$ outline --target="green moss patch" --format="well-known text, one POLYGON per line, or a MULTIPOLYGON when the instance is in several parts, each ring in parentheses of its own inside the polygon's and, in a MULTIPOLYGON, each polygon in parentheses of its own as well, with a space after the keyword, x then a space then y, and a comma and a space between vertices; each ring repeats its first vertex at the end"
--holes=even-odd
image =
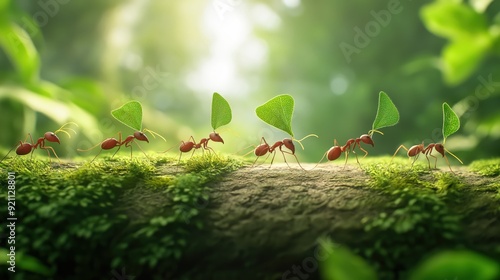
MULTIPOLYGON (((112 272, 125 268, 134 275, 156 275, 156 279, 164 279, 174 271, 192 232, 203 227, 202 213, 204 204, 209 198, 208 183, 218 177, 237 168, 240 163, 221 156, 206 156, 194 157, 178 167, 174 160, 154 156, 150 161, 142 159, 117 158, 113 159, 105 158, 79 165, 18 158, 2 162, 0 166, 3 174, 12 171, 16 173, 16 216, 20 222, 16 225, 16 253, 29 255, 41 261, 53 274, 62 279, 108 279, 113 277, 112 272), (172 175, 158 175, 160 169, 168 169, 172 175)), ((17 271, 13 279, 46 279, 48 277, 25 271, 17 271)), ((0 181, 4 186, 8 183, 5 175, 0 181)), ((7 193, 2 191, 0 198, 5 201, 7 193)))

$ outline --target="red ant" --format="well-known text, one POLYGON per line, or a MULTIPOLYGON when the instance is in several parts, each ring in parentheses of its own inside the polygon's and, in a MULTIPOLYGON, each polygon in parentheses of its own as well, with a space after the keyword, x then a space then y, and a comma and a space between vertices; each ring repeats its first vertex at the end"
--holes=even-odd
POLYGON ((319 137, 314 134, 309 134, 300 140, 290 139, 291 138, 286 138, 281 141, 277 141, 270 147, 263 136, 259 145, 254 149, 254 153, 257 157, 254 162, 252 166, 257 162, 258 158, 265 155, 269 152, 267 159, 272 152, 273 155, 270 166, 271 167, 273 163, 276 153, 276 149, 279 148, 279 150, 282 154, 285 162, 290 169, 290 167, 285 157, 285 153, 289 154, 294 156, 297 162, 301 169, 305 170, 301 165, 295 153, 295 146, 293 140, 297 141, 301 146, 304 150, 303 144, 302 146, 301 141, 311 136, 319 137), (290 152, 282 149, 284 145, 290 152))
POLYGON ((429 169, 431 169, 430 161, 428 156, 435 158, 435 170, 437 163, 437 157, 431 154, 433 150, 434 150, 441 154, 443 158, 445 158, 451 172, 454 173, 452 169, 448 159, 445 154, 447 152, 455 158, 462 164, 464 163, 455 155, 446 149, 443 144, 439 143, 432 143, 425 147, 423 142, 420 144, 411 146, 408 150, 404 145, 400 145, 394 154, 391 160, 394 158, 401 148, 405 149, 409 158, 414 157, 411 167, 412 167, 420 154, 421 153, 425 155, 429 165, 429 169))
POLYGON ((76 149, 81 152, 89 151, 95 148, 100 145, 102 149, 98 153, 91 161, 92 163, 103 150, 109 150, 118 147, 118 149, 113 153, 112 158, 120 149, 124 144, 126 148, 130 147, 131 155, 132 159, 133 148, 132 150, 132 143, 135 143, 138 147, 149 160, 148 156, 146 154, 142 149, 138 143, 134 142, 134 140, 143 141, 149 143, 149 139, 144 132, 147 132, 151 133, 154 138, 156 134, 164 140, 166 140, 162 136, 155 132, 145 128, 143 133, 142 131, 136 131, 131 135, 127 136, 122 142, 122 136, 121 132, 118 133, 119 139, 112 138, 108 138, 92 147, 87 149, 76 149))
POLYGON ((345 162, 344 167, 345 169, 350 152, 354 153, 356 157, 357 163, 360 164, 357 155, 355 151, 356 146, 366 154, 362 157, 364 158, 368 155, 368 151, 367 151, 361 147, 361 143, 365 143, 374 147, 374 143, 372 138, 373 132, 377 132, 383 134, 380 132, 375 130, 371 130, 368 134, 364 134, 357 138, 356 139, 352 138, 348 140, 344 146, 338 146, 337 140, 334 138, 334 146, 329 149, 323 156, 316 166, 314 168, 322 162, 326 155, 329 161, 337 160, 340 157, 341 153, 345 153, 345 162))
MULTIPOLYGON (((214 132, 210 133, 208 138, 202 138, 199 143, 196 143, 193 136, 190 136, 190 137, 187 142, 181 141, 179 148, 180 153, 179 158, 179 164, 182 156, 182 153, 187 153, 193 150, 192 156, 196 150, 202 148, 204 149, 201 151, 207 150, 212 151, 215 153, 213 149, 212 148, 208 146, 209 141, 211 140, 215 142, 219 142, 224 144, 224 140, 222 138, 218 133, 214 131, 214 132)), ((170 148, 163 152, 164 153, 170 150, 172 148, 170 148)))
MULTIPOLYGON (((69 122, 62 125, 59 129, 54 132, 46 132, 43 137, 38 138, 35 144, 32 137, 30 133, 28 133, 26 138, 24 141, 20 141, 16 149, 16 155, 26 155, 30 152, 32 157, 34 150, 38 148, 46 150, 48 154, 49 160, 50 162, 50 154, 49 150, 51 150, 55 157, 60 161, 60 160, 52 146, 46 146, 45 141, 52 142, 60 144, 60 140, 56 134, 60 132, 67 134, 70 139, 71 135, 68 131, 74 132, 76 135, 76 131, 73 129, 65 126, 72 125, 79 126, 73 122, 69 122), (30 142, 27 142, 28 137, 30 138, 30 142)), ((4 157, 0 162, 4 160, 10 153, 14 148, 12 148, 4 157)))

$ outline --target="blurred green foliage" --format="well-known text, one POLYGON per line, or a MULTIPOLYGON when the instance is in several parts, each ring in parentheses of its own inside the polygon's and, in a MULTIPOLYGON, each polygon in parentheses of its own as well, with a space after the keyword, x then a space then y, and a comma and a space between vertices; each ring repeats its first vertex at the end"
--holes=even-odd
MULTIPOLYGON (((36 135, 55 130, 66 121, 77 121, 81 128, 79 135, 55 148, 60 155, 73 156, 76 148, 86 148, 118 133, 132 133, 130 129, 114 120, 108 112, 132 99, 140 100, 144 108, 144 126, 167 137, 169 147, 193 135, 197 140, 210 132, 210 99, 213 92, 221 92, 235 112, 232 123, 220 131, 226 141, 218 149, 233 153, 251 144, 257 145, 263 135, 270 142, 282 139, 286 134, 270 129, 255 116, 254 109, 275 95, 287 93, 295 97, 294 134, 301 135, 312 133, 321 136, 297 155, 303 161, 316 161, 332 144, 334 137, 341 143, 368 131, 376 111, 377 93, 383 90, 390 95, 401 114, 401 122, 374 139, 376 146, 369 154, 391 154, 397 146, 441 141, 441 103, 448 102, 462 120, 462 128, 447 141, 447 148, 469 163, 475 157, 499 156, 500 121, 499 100, 500 70, 497 66, 500 52, 500 1, 370 1, 366 0, 344 1, 230 1, 224 13, 215 9, 214 2, 226 0, 177 2, 171 1, 57 1, 2 0, 0 6, 0 127, 9 132, 0 135, 0 146, 8 150, 29 132, 36 135)), ((152 142, 146 148, 159 151, 166 148, 162 141, 152 142)))

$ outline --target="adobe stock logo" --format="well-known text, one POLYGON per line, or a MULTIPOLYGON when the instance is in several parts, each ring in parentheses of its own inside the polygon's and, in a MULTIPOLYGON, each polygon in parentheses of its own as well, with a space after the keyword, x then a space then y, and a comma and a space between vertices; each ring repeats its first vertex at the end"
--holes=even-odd
POLYGON ((390 0, 387 5, 387 9, 384 9, 377 12, 373 10, 370 13, 373 18, 374 19, 365 24, 364 29, 362 29, 356 25, 353 29, 355 33, 353 39, 354 45, 350 44, 346 42, 342 42, 339 46, 344 56, 348 63, 352 61, 351 56, 354 54, 359 54, 363 48, 366 48, 371 42, 373 38, 379 35, 383 27, 387 27, 391 20, 393 15, 396 15, 402 12, 403 8, 399 0, 390 0))

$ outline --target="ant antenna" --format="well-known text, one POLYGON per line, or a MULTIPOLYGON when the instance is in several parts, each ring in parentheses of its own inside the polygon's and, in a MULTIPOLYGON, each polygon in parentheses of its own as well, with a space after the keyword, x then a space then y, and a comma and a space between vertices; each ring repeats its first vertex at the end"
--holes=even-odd
POLYGON ((149 129, 145 128, 144 130, 143 128, 143 132, 147 132, 151 134, 154 137, 152 138, 156 138, 156 136, 160 137, 160 138, 166 142, 167 142, 165 138, 159 134, 149 129))
POLYGON ((66 126, 71 125, 75 125, 76 127, 80 127, 74 122, 68 122, 64 124, 58 129, 53 133, 56 134, 59 132, 65 133, 70 139, 72 137, 68 131, 70 131, 74 133, 75 135, 77 134, 76 130, 75 130, 71 128, 67 128, 66 126))
POLYGON ((307 138, 310 137, 314 137, 318 138, 320 137, 315 134, 309 134, 307 135, 301 139, 300 140, 294 139, 292 136, 292 140, 296 141, 301 146, 303 150, 305 149, 301 142, 302 141, 307 138))
POLYGON ((451 155, 456 159, 462 164, 464 163, 455 155, 445 148, 444 149, 445 151, 451 155))
POLYGON ((371 136, 369 137, 374 136, 372 135, 376 132, 382 135, 383 135, 385 134, 380 131, 375 129, 371 129, 373 130, 369 130, 368 134, 371 136))

